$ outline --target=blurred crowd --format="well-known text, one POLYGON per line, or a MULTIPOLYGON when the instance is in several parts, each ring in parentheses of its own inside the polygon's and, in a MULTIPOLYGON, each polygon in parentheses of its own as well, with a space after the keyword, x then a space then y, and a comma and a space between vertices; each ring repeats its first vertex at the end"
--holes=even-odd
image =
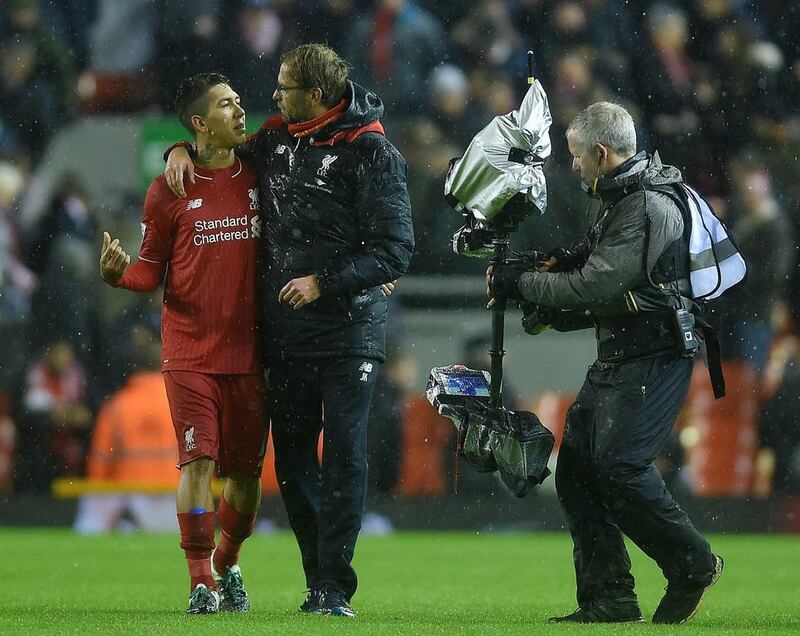
MULTIPOLYGON (((731 228, 750 265, 748 282, 715 309, 728 361, 751 371, 759 452, 774 476, 765 490, 800 492, 800 334, 800 282, 796 247, 800 238, 800 37, 800 4, 787 0, 685 0, 668 2, 592 0, 478 0, 471 2, 412 0, 5 0, 0 7, 0 274, 0 490, 47 490, 53 477, 84 474, 93 424, 104 401, 122 387, 135 362, 134 326, 158 333, 159 299, 101 289, 96 266, 100 229, 112 221, 134 243, 142 203, 135 195, 120 209, 110 209, 91 199, 78 177, 66 176, 40 217, 22 224, 17 213, 26 197, 34 196, 48 145, 70 122, 106 113, 170 112, 176 81, 192 73, 213 70, 227 74, 249 112, 270 113, 281 52, 302 42, 325 41, 353 63, 353 79, 375 90, 386 103, 386 132, 407 158, 417 240, 413 275, 479 274, 484 263, 452 254, 447 243, 460 222, 441 196, 448 164, 491 117, 515 109, 526 89, 526 49, 534 50, 535 72, 548 94, 553 118, 553 154, 546 167, 550 203, 546 216, 526 221, 515 238, 520 247, 546 249, 570 240, 587 227, 587 199, 579 190, 563 135, 569 121, 589 103, 605 99, 625 105, 636 119, 640 149, 656 150, 710 200, 731 228)), ((372 435, 379 491, 421 494, 407 484, 419 471, 403 468, 416 446, 406 436, 433 439, 429 412, 410 388, 408 355, 400 345, 384 381, 382 411, 372 435)), ((447 442, 435 449, 437 492, 445 488, 447 442)))

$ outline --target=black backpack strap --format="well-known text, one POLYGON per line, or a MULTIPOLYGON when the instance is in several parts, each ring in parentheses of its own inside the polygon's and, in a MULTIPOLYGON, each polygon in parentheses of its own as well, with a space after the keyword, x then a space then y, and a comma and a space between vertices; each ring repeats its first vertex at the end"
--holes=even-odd
POLYGON ((721 350, 716 330, 703 318, 695 314, 695 324, 702 332, 706 344, 707 364, 711 381, 714 397, 718 399, 726 395, 726 389, 721 360, 721 350))
POLYGON ((662 194, 670 198, 677 206, 684 222, 684 239, 688 241, 691 234, 691 214, 689 210, 689 205, 687 195, 681 183, 675 184, 667 184, 656 186, 647 186, 648 190, 662 194))

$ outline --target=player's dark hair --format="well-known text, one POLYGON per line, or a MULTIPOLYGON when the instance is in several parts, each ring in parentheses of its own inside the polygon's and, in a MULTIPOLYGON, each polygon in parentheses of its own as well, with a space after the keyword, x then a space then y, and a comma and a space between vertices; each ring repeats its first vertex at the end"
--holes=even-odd
POLYGON ((197 114, 204 115, 208 112, 208 93, 211 88, 218 85, 230 85, 228 78, 218 73, 201 73, 183 79, 177 88, 175 100, 175 109, 178 114, 181 123, 194 137, 197 133, 191 122, 191 117, 197 114))
POLYGON ((351 65, 342 58, 331 48, 322 44, 312 43, 302 45, 281 55, 281 64, 287 64, 291 77, 301 86, 307 88, 320 88, 322 92, 322 103, 329 108, 339 103, 345 95, 351 65))

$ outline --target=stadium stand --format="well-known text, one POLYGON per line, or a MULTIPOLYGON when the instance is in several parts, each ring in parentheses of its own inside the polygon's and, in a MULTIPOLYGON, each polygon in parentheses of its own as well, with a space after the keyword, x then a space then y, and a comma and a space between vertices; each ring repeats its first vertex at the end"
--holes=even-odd
MULTIPOLYGON (((796 378, 791 372, 775 374, 767 390, 760 388, 769 364, 797 335, 800 305, 797 251, 800 226, 800 180, 796 179, 800 136, 800 43, 800 11, 790 2, 751 3, 686 0, 671 3, 552 0, 525 2, 446 3, 427 0, 175 1, 171 2, 92 0, 58 3, 29 0, 10 0, 0 7, 0 37, 5 53, 0 64, 0 338, 7 348, 0 370, 0 391, 9 406, 1 412, 0 489, 10 489, 8 474, 13 465, 16 492, 46 491, 56 475, 85 476, 89 433, 103 400, 123 386, 130 369, 130 351, 115 345, 120 333, 141 320, 158 320, 159 299, 110 298, 95 275, 99 225, 113 225, 134 246, 143 184, 161 164, 158 150, 172 140, 157 133, 147 145, 144 132, 168 118, 176 81, 185 74, 215 69, 231 76, 249 112, 269 113, 279 54, 299 42, 323 39, 357 62, 353 78, 378 90, 387 104, 386 126, 407 158, 418 245, 411 277, 400 285, 394 303, 405 308, 395 327, 400 346, 420 369, 459 359, 462 335, 489 322, 481 309, 480 290, 462 292, 463 280, 478 280, 485 263, 452 255, 446 241, 461 221, 439 194, 448 161, 491 116, 513 109, 524 91, 522 51, 534 48, 537 74, 551 97, 553 154, 547 168, 551 207, 545 217, 527 222, 514 239, 520 246, 547 249, 585 230, 584 200, 571 173, 563 132, 570 119, 588 103, 602 98, 622 103, 634 113, 641 147, 658 150, 715 204, 755 267, 742 290, 715 309, 728 357, 730 396, 712 407, 696 386, 675 443, 681 448, 677 468, 697 494, 743 495, 758 491, 800 494, 798 406, 790 397, 796 378), (70 426, 48 424, 58 442, 44 444, 51 472, 33 477, 30 441, 43 433, 34 423, 44 412, 33 382, 58 341, 73 348, 75 403, 70 426), (777 464, 763 487, 765 463, 757 461, 764 449, 774 452, 777 464)), ((524 338, 516 325, 509 325, 509 373, 522 404, 532 404, 557 432, 568 398, 545 393, 577 391, 581 368, 592 356, 591 336, 524 338)), ((450 424, 436 421, 422 403, 405 404, 401 425, 401 454, 395 491, 405 497, 448 493, 448 463, 439 456, 453 435, 450 424)), ((414 381, 419 396, 426 378, 419 374, 414 381)))

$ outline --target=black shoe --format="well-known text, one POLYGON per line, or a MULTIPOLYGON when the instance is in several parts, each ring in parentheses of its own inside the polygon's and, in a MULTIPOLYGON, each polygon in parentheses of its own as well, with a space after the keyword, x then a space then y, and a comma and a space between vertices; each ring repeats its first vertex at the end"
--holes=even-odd
POLYGON ((642 623, 644 619, 637 601, 617 601, 606 599, 599 599, 587 603, 570 614, 558 617, 552 617, 547 621, 551 623, 642 623))
POLYGON ((653 616, 653 623, 666 624, 675 624, 684 623, 693 617, 699 607, 701 601, 706 590, 718 580, 723 570, 724 562, 720 556, 712 555, 714 562, 714 571, 708 584, 703 586, 682 587, 677 585, 671 584, 667 586, 666 591, 653 616))
POLYGON ((328 616, 347 617, 355 617, 356 613, 350 605, 349 600, 344 592, 339 588, 334 585, 329 584, 325 584, 319 587, 319 593, 320 613, 328 616))
POLYGON ((301 612, 309 614, 318 614, 322 613, 322 608, 320 604, 320 589, 313 587, 308 590, 307 595, 304 601, 298 609, 301 612))

